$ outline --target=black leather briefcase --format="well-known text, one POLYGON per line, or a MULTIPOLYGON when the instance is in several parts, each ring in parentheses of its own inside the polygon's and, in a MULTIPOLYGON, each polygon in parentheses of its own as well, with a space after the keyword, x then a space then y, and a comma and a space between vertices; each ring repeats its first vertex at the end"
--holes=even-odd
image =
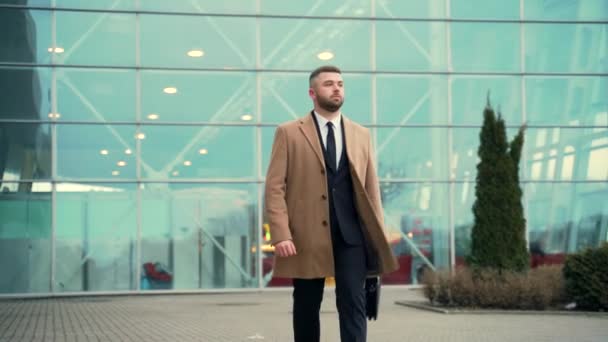
POLYGON ((366 315, 369 320, 376 320, 378 315, 381 288, 380 279, 379 277, 373 277, 371 278, 366 278, 365 286, 366 304, 366 315))

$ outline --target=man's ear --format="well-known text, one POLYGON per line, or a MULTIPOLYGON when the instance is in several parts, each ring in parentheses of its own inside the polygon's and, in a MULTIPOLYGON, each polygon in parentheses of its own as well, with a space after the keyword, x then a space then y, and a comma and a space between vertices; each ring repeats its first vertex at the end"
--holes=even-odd
POLYGON ((311 88, 309 88, 309 93, 308 91, 309 96, 311 99, 315 99, 316 95, 314 90, 311 86, 311 88))

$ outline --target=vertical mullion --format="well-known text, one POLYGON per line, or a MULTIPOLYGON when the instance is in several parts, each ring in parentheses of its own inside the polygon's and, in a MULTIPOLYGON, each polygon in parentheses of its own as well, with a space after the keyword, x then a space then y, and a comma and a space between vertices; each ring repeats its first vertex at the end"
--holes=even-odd
MULTIPOLYGON (((50 285, 49 289, 51 293, 55 293, 56 263, 56 213, 57 203, 56 188, 57 168, 57 133, 55 119, 52 119, 50 130, 51 136, 51 222, 51 236, 50 247, 51 251, 50 260, 51 266, 50 285)), ((57 73, 55 65, 55 53, 51 53, 51 101, 51 113, 58 113, 57 106, 57 73)), ((52 48, 56 48, 56 21, 55 0, 52 1, 51 20, 51 44, 52 48)), ((56 114, 52 117, 55 118, 56 114)))
MULTIPOLYGON (((141 242, 142 234, 142 194, 141 171, 141 139, 137 138, 135 139, 136 181, 136 243, 135 288, 135 292, 140 292, 141 284, 141 266, 142 246, 141 242)), ((136 109, 135 113, 136 127, 136 137, 139 133, 140 127, 142 106, 141 89, 141 57, 140 46, 141 38, 139 4, 139 0, 135 0, 135 6, 138 11, 135 15, 135 61, 136 69, 135 73, 136 99, 136 109)))
POLYGON ((262 241, 260 237, 263 225, 263 196, 264 186, 262 170, 262 126, 259 124, 263 121, 261 103, 262 99, 261 90, 261 77, 260 73, 261 65, 261 18, 259 17, 261 5, 260 0, 256 0, 255 37, 255 45, 256 93, 256 115, 258 124, 255 128, 256 132, 256 140, 255 144, 256 148, 257 170, 257 178, 259 182, 256 187, 257 195, 257 227, 253 230, 255 231, 254 240, 256 246, 257 284, 259 289, 264 288, 262 270, 263 266, 262 261, 262 241))
MULTIPOLYGON (((448 132, 448 162, 449 172, 448 195, 448 219, 450 268, 452 272, 455 270, 456 261, 455 244, 455 216, 454 207, 455 185, 455 178, 452 174, 453 144, 454 129, 453 116, 452 95, 453 70, 451 44, 451 27, 452 23, 449 19, 446 23, 446 47, 447 69, 448 73, 447 78, 448 132)), ((446 16, 451 19, 451 0, 446 0, 446 16)))

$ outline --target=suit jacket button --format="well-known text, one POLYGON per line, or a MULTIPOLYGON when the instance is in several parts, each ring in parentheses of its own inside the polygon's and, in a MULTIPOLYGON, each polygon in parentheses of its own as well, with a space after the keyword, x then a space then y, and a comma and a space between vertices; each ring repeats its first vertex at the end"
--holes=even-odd
POLYGON ((323 169, 321 169, 321 174, 325 174, 325 170, 323 169))
POLYGON ((328 224, 329 223, 325 220, 323 220, 322 224, 324 225, 322 226, 327 226, 328 224))
POLYGON ((323 200, 326 200, 327 198, 328 197, 324 194, 321 196, 323 200))

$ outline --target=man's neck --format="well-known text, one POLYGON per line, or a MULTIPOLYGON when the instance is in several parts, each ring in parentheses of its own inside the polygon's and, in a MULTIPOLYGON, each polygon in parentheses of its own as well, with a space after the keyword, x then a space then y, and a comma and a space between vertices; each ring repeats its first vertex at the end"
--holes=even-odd
POLYGON ((321 108, 314 108, 315 112, 326 119, 326 120, 331 121, 338 117, 340 115, 340 111, 339 110, 335 112, 330 112, 321 108))

